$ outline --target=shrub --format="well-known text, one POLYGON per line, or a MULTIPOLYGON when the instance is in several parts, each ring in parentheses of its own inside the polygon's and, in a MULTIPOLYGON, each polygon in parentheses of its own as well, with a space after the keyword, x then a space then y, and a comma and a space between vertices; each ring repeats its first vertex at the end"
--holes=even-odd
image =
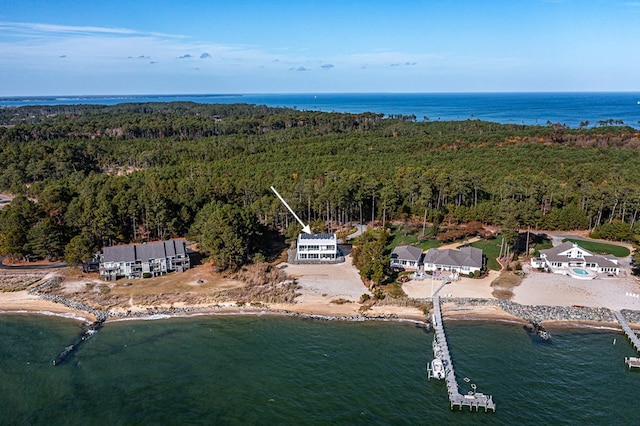
POLYGON ((472 271, 470 271, 468 275, 470 277, 468 278, 473 278, 474 276, 474 272, 472 271))
POLYGON ((381 289, 377 289, 374 293, 374 298, 377 300, 383 300, 385 297, 384 291, 381 289))
POLYGON ((515 269, 516 271, 520 271, 522 270, 522 266, 520 262, 516 262, 515 265, 515 269))
POLYGON ((151 276, 152 276, 150 272, 144 272, 142 276, 142 278, 151 278, 151 276))

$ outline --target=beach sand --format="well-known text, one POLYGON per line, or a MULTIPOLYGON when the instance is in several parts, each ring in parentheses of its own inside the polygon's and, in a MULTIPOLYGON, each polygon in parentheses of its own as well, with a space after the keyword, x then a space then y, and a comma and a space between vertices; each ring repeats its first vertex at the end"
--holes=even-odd
MULTIPOLYGON (((166 307, 184 308, 193 307, 198 308, 197 314, 216 313, 248 313, 264 310, 280 312, 339 317, 358 317, 362 313, 360 301, 362 294, 371 294, 347 256, 346 262, 334 265, 296 265, 283 263, 278 266, 298 281, 300 295, 293 304, 272 304, 258 307, 236 306, 232 303, 226 303, 214 308, 206 308, 212 305, 189 305, 175 302, 166 307)), ((623 309, 640 310, 640 299, 631 295, 640 293, 640 282, 625 273, 616 278, 600 277, 594 280, 579 280, 565 276, 539 272, 525 267, 526 276, 520 284, 512 289, 514 295, 511 300, 524 305, 605 307, 618 310, 623 309)), ((502 311, 499 307, 482 305, 476 306, 458 305, 446 299, 455 298, 493 299, 491 283, 501 274, 491 270, 483 279, 462 278, 441 288, 439 294, 443 299, 443 313, 445 317, 463 319, 480 319, 514 321, 522 321, 502 311)), ((24 291, 0 293, 0 312, 29 312, 59 315, 91 320, 91 315, 71 309, 61 304, 46 301, 24 291)), ((419 321, 427 319, 421 309, 381 304, 366 310, 366 315, 372 317, 402 318, 419 321)), ((442 285, 442 281, 427 279, 408 281, 402 288, 409 298, 427 300, 436 289, 442 285)), ((151 307, 134 305, 126 309, 145 313, 151 307)))

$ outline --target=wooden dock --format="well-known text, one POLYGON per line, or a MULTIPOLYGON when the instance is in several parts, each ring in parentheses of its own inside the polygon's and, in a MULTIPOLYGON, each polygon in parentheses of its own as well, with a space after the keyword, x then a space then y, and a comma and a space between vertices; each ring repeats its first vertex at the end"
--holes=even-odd
POLYGON ((620 324, 623 330, 638 353, 640 353, 640 340, 635 332, 631 329, 626 320, 620 311, 610 310, 620 324))
POLYGON ((433 324, 435 337, 439 346, 439 353, 445 367, 445 380, 448 392, 449 399, 452 411, 457 406, 461 411, 464 407, 468 407, 472 412, 474 408, 478 411, 483 407, 486 413, 489 409, 495 412, 496 408, 492 396, 474 392, 466 395, 461 394, 456 381, 453 363, 452 363, 444 330, 439 296, 433 296, 434 311, 433 318, 433 324))

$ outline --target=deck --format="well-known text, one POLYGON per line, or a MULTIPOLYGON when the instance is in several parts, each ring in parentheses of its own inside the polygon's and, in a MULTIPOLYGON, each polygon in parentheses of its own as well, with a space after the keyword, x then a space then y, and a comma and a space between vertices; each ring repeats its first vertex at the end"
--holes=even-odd
POLYGON ((454 368, 450 355, 443 326, 439 295, 433 297, 434 312, 433 317, 433 323, 435 338, 439 347, 439 356, 442 360, 445 367, 445 380, 448 392, 449 399, 451 406, 451 410, 458 406, 461 411, 464 407, 468 407, 472 412, 475 407, 476 411, 483 407, 486 413, 489 409, 495 412, 496 408, 492 396, 474 392, 466 395, 461 394, 456 380, 454 368))

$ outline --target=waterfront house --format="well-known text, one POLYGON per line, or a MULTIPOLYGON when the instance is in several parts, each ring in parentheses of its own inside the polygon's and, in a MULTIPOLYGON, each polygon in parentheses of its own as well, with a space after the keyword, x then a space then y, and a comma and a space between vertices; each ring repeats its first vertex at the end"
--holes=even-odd
POLYGON ((449 271, 453 273, 464 274, 475 273, 481 271, 483 267, 483 253, 481 249, 470 246, 457 249, 443 249, 441 250, 433 248, 428 250, 425 254, 424 259, 424 271, 449 271))
POLYGON ((540 251, 540 257, 531 259, 531 265, 536 268, 546 269, 557 274, 565 274, 575 276, 580 273, 580 269, 583 269, 598 273, 612 274, 619 275, 620 271, 620 267, 616 258, 612 256, 606 256, 596 255, 581 247, 576 243, 568 241, 549 249, 540 251))
POLYGON ((121 277, 138 278, 156 276, 174 271, 181 272, 190 269, 190 261, 184 240, 168 240, 153 243, 121 245, 105 247, 100 257, 100 265, 99 270, 101 279, 114 280, 121 277))
POLYGON ((396 247, 395 247, 390 257, 390 265, 393 269, 402 270, 410 270, 417 271, 421 269, 423 262, 423 252, 421 248, 407 245, 401 245, 396 247))
POLYGON ((344 261, 344 257, 340 255, 338 248, 336 234, 314 234, 300 233, 297 239, 297 246, 294 259, 295 263, 336 263, 344 261))

